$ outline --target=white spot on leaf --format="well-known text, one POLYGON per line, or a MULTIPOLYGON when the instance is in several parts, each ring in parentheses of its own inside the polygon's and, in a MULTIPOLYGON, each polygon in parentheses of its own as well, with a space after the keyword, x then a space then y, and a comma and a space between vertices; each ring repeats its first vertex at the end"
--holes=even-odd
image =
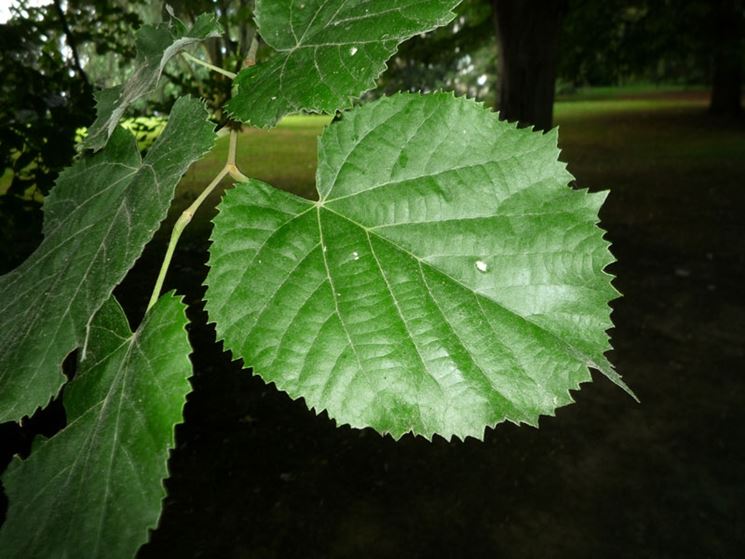
POLYGON ((488 264, 485 262, 481 260, 477 260, 475 264, 478 271, 479 271, 483 273, 488 271, 488 264))
POLYGON ((351 56, 354 56, 358 51, 357 47, 351 47, 349 52, 351 56))

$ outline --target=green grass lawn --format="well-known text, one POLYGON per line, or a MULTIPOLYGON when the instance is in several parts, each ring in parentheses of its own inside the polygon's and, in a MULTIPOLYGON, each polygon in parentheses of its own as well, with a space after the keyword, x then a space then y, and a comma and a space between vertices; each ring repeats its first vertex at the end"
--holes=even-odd
POLYGON ((620 86, 601 86, 583 87, 569 93, 559 93, 557 99, 561 102, 565 102, 591 100, 666 97, 673 95, 705 94, 708 90, 708 86, 694 85, 676 85, 666 84, 636 83, 620 86))
POLYGON ((564 151, 563 158, 592 186, 599 187, 610 178, 619 179, 623 185, 628 177, 643 175, 644 182, 667 178, 671 175, 688 177, 706 172, 735 167, 745 170, 745 147, 742 122, 717 120, 706 113, 707 98, 700 94, 678 97, 576 101, 556 103, 556 120, 560 130, 560 144, 564 151))
MULTIPOLYGON (((611 197, 604 218, 623 220, 626 225, 635 226, 653 242, 659 242, 661 237, 673 235, 676 229, 658 218, 669 208, 686 208, 691 214, 689 223, 681 222, 678 227, 681 232, 693 226, 701 216, 695 210, 711 202, 724 210, 728 202, 740 196, 745 175, 745 123, 741 120, 716 119, 707 113, 707 95, 699 93, 648 98, 559 102, 555 108, 563 160, 568 162, 569 169, 577 178, 578 185, 596 189, 611 189, 611 197)), ((693 244, 698 243, 702 250, 712 241, 704 236, 682 235, 675 241, 681 250, 694 248, 693 244)))

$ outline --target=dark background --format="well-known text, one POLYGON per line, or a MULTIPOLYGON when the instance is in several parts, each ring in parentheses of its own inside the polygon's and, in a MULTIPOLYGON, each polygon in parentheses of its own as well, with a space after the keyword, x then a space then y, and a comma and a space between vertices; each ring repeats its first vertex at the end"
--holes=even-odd
MULTIPOLYGON (((559 123, 563 156, 581 186, 612 191, 600 216, 618 262, 611 268, 623 297, 614 302, 611 360, 643 402, 639 406, 599 375, 574 395, 576 403, 540 420, 540 430, 506 424, 487 430, 485 441, 433 442, 407 437, 396 443, 371 431, 335 427, 325 414, 317 415, 239 367, 217 344, 201 305, 208 241, 201 228, 180 245, 166 286, 187 295, 194 374, 183 425, 178 425, 164 514, 140 557, 596 557, 671 558, 740 557, 745 551, 745 250, 745 123, 741 110, 745 7, 741 0, 467 1, 462 5, 454 24, 404 44, 372 96, 396 90, 452 89, 494 103, 506 118, 543 128, 559 123)), ((76 130, 91 123, 93 89, 125 78, 133 57, 131 26, 159 17, 160 6, 149 2, 66 1, 35 8, 18 3, 16 15, 0 27, 0 160, 8 186, 0 197, 0 273, 22 262, 40 240, 40 203, 60 169, 73 159, 76 130)), ((220 67, 239 68, 253 33, 250 2, 171 2, 185 20, 206 9, 219 12, 227 31, 202 53, 220 67)), ((201 74, 198 85, 188 71, 172 63, 167 71, 170 84, 136 114, 163 114, 180 93, 195 92, 208 98, 218 121, 230 90, 223 79, 201 74)), ((35 434, 51 435, 65 424, 62 406, 57 401, 20 425, 0 424, 0 468, 16 453, 26 454, 35 434)), ((141 317, 165 247, 158 236, 116 292, 135 325, 141 317)))

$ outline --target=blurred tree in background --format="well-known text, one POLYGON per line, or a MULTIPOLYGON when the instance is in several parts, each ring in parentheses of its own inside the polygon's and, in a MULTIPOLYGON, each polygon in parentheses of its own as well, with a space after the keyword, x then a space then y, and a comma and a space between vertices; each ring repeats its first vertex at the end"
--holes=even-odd
POLYGON ((561 77, 575 88, 588 84, 607 86, 638 80, 665 83, 704 83, 708 80, 704 53, 695 46, 696 39, 693 25, 700 25, 703 15, 700 8, 707 2, 692 2, 685 0, 609 0, 602 2, 587 0, 571 0, 570 13, 565 22, 562 36, 561 77))
POLYGON ((711 113, 726 115, 740 114, 742 110, 742 89, 745 24, 745 0, 714 0, 708 3, 705 24, 705 36, 706 50, 712 54, 712 92, 710 108, 711 113))
POLYGON ((712 84, 711 112, 737 115, 741 110, 742 84, 742 69, 745 56, 745 2, 741 0, 609 0, 602 2, 594 0, 571 0, 561 39, 560 77, 573 87, 585 85, 614 85, 644 81, 666 84, 712 84))
POLYGON ((381 87, 373 95, 401 90, 426 91, 444 88, 482 99, 500 109, 504 118, 537 125, 541 130, 552 126, 552 108, 555 91, 570 92, 585 86, 613 86, 638 83, 693 85, 712 84, 711 111, 718 113, 735 114, 740 112, 745 12, 743 0, 467 0, 459 6, 457 17, 452 24, 404 43, 381 80, 381 87))
POLYGON ((496 34, 499 47, 499 63, 500 85, 499 106, 503 119, 530 124, 541 130, 547 130, 552 127, 554 98, 559 56, 559 42, 563 21, 568 9, 568 0, 534 0, 527 2, 520 0, 493 0, 496 34))

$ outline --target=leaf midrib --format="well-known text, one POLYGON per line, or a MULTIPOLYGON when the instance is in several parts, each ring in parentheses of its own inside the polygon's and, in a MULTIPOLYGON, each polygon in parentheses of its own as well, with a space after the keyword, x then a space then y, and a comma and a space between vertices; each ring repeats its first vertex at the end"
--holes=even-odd
POLYGON ((324 249, 325 245, 320 211, 321 207, 316 204, 318 229, 319 233, 319 238, 321 245, 321 253, 326 273, 328 279, 337 316, 347 338, 349 345, 355 356, 360 372, 364 371, 357 349, 352 340, 339 308, 336 288, 332 278, 325 250, 324 249))
MULTIPOLYGON (((114 389, 118 387, 124 365, 127 361, 132 349, 135 338, 131 336, 108 353, 102 361, 110 358, 121 350, 123 346, 129 344, 116 373, 106 394, 102 399, 89 407, 65 427, 65 431, 77 423, 81 422, 92 414, 95 414, 84 443, 85 451, 78 454, 72 464, 67 468, 68 474, 59 493, 61 494, 69 485, 73 478, 73 474, 80 471, 78 467, 79 463, 83 466, 87 463, 93 448, 97 432, 95 427, 101 423, 101 418, 106 408, 106 404, 114 389), (84 455, 85 459, 81 460, 84 455)), ((38 531, 31 537, 31 542, 36 542, 38 537, 45 525, 46 521, 39 523, 38 531)), ((54 439, 50 439, 46 444, 50 443, 54 439)), ((93 369, 89 369, 85 372, 89 372, 93 369)))

